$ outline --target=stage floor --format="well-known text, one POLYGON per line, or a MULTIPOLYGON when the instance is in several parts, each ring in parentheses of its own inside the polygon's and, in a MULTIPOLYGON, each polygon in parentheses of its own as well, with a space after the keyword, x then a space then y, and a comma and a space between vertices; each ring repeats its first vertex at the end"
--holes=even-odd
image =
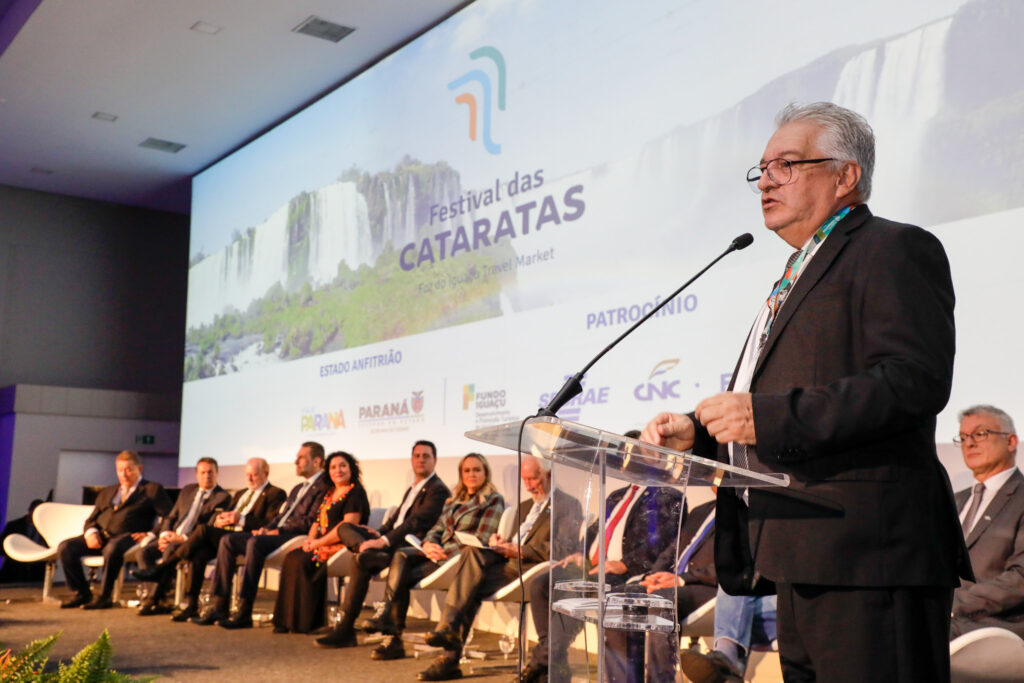
MULTIPOLYGON (((389 683, 416 680, 416 674, 428 666, 432 658, 413 659, 411 643, 406 645, 407 659, 379 663, 370 659, 372 645, 336 650, 319 649, 313 644, 314 636, 294 634, 273 634, 270 625, 237 631, 172 622, 167 615, 139 617, 131 607, 87 612, 81 609, 61 610, 55 605, 40 603, 41 586, 17 587, 0 586, 0 650, 11 648, 17 651, 33 640, 64 631, 51 652, 50 661, 55 670, 57 661, 69 662, 74 654, 98 637, 105 627, 109 630, 113 649, 113 669, 132 676, 157 675, 167 681, 251 681, 342 680, 389 683)), ((470 674, 470 667, 503 663, 495 635, 477 631, 472 646, 490 652, 488 661, 462 666, 466 679, 484 682, 513 680, 514 673, 470 674)), ((429 631, 434 625, 424 620, 411 620, 407 633, 429 631)), ((257 603, 257 610, 271 610, 274 592, 260 591, 268 596, 257 603)), ((63 598, 67 592, 58 586, 54 593, 63 598)), ((129 584, 126 593, 134 588, 129 584)))

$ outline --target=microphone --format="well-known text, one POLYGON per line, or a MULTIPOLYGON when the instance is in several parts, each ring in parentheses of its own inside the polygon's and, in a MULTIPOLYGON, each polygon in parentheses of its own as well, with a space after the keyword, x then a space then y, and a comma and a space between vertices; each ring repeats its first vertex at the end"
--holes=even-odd
POLYGON ((729 247, 653 309, 629 328, 600 352, 580 371, 567 379, 565 383, 545 407, 540 410, 538 415, 552 417, 569 401, 582 392, 582 380, 586 372, 609 351, 678 295, 719 261, 731 252, 741 250, 749 246, 755 240, 750 233, 745 233, 732 240, 729 247))

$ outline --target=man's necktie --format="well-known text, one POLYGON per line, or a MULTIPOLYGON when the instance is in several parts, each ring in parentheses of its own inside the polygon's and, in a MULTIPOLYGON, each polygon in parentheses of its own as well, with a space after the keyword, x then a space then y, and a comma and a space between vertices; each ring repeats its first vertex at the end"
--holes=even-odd
POLYGON ((305 494, 310 486, 310 482, 307 480, 302 487, 283 516, 281 517, 276 526, 279 528, 283 527, 285 523, 297 506, 299 502, 305 494))
MULTIPOLYGON (((605 548, 606 552, 616 527, 628 508, 631 501, 635 493, 639 487, 634 484, 630 488, 622 503, 618 508, 615 514, 606 526, 605 535, 605 548)), ((594 550, 591 559, 592 565, 597 565, 600 546, 598 545, 594 550)))
POLYGON ((192 531, 198 518, 202 506, 208 492, 204 490, 199 490, 192 504, 186 517, 179 525, 176 531, 179 535, 187 535, 192 531))
POLYGON ((238 505, 236 506, 235 511, 239 512, 240 514, 244 514, 245 510, 253 496, 254 491, 250 489, 246 493, 239 501, 238 505))
POLYGON ((714 517, 705 522, 699 533, 684 550, 677 563, 676 570, 676 575, 682 575, 685 571, 690 561, 705 539, 714 529, 714 517))
POLYGON ((973 488, 973 494, 971 504, 965 517, 962 526, 965 537, 969 534, 974 525, 975 519, 980 507, 985 489, 985 485, 979 481, 973 488))
POLYGON ((540 515, 547 506, 547 499, 541 503, 533 505, 526 518, 520 526, 518 544, 522 545, 526 536, 528 536, 540 515))

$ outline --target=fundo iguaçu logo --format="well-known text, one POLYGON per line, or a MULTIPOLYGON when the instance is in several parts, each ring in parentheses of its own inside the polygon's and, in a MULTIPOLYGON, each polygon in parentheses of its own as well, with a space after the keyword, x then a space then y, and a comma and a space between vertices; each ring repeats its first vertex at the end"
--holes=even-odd
POLYGON ((489 410, 505 408, 507 402, 505 389, 500 389, 476 391, 476 384, 467 384, 463 386, 462 403, 464 411, 474 408, 478 410, 489 410))
POLYGON ((494 142, 491 136, 492 120, 492 108, 496 104, 498 111, 506 110, 506 69, 504 57, 498 49, 492 46, 483 46, 469 53, 470 58, 474 60, 482 59, 489 60, 493 65, 497 82, 496 92, 492 93, 492 83, 490 75, 482 69, 471 69, 446 85, 449 91, 456 91, 471 83, 478 83, 482 92, 482 102, 478 103, 476 96, 470 92, 460 92, 455 98, 455 102, 468 107, 468 130, 470 140, 475 142, 478 137, 478 117, 481 123, 482 135, 482 143, 486 151, 493 155, 501 154, 501 145, 494 142))

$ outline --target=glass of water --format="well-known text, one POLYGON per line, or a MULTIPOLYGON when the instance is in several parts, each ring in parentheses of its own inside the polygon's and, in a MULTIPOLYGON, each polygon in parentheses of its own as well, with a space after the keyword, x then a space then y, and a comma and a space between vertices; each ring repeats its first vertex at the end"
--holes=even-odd
POLYGON ((503 634, 499 639, 498 644, 500 650, 503 654, 506 661, 515 648, 515 638, 508 634, 503 634))

